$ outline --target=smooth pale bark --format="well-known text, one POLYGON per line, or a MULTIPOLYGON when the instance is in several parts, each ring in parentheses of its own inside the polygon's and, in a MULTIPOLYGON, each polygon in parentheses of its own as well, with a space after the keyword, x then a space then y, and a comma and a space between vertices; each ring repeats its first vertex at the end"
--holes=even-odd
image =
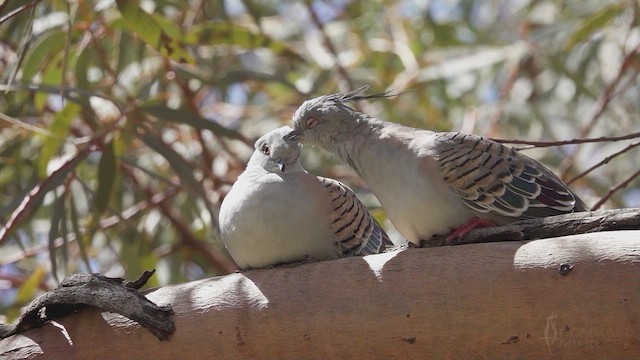
POLYGON ((435 248, 409 249, 401 252, 307 264, 294 267, 258 270, 164 287, 150 292, 148 298, 160 305, 171 304, 175 310, 176 332, 169 341, 161 342, 147 331, 121 316, 87 310, 58 320, 60 328, 49 324, 0 341, 0 357, 16 358, 79 359, 181 359, 196 358, 219 359, 517 359, 640 359, 640 231, 616 231, 523 242, 499 242, 435 248))

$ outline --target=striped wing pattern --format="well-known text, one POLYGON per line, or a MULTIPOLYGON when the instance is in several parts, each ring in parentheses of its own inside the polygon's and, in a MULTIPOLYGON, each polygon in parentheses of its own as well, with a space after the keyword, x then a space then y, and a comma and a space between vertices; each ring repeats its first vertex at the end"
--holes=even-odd
POLYGON ((328 178, 318 177, 320 182, 328 193, 332 210, 331 214, 332 218, 331 227, 337 239, 336 244, 341 255, 346 257, 356 255, 360 256, 380 253, 384 251, 387 246, 392 246, 393 244, 386 233, 371 215, 363 204, 357 197, 353 191, 339 181, 328 178))
POLYGON ((493 213, 508 217, 531 218, 549 216, 570 212, 587 211, 586 206, 559 178, 543 165, 513 149, 491 140, 475 135, 452 132, 444 132, 436 135, 435 146, 439 166, 444 180, 466 205, 479 213, 493 213))

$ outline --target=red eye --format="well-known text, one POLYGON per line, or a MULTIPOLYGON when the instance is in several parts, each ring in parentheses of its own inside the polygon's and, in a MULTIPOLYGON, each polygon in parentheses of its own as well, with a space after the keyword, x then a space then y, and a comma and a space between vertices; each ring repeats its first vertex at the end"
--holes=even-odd
POLYGON ((263 144, 260 148, 260 150, 263 154, 268 155, 270 155, 270 150, 267 144, 263 144))
POLYGON ((318 119, 314 117, 309 117, 306 122, 306 127, 310 129, 315 127, 318 123, 318 119))

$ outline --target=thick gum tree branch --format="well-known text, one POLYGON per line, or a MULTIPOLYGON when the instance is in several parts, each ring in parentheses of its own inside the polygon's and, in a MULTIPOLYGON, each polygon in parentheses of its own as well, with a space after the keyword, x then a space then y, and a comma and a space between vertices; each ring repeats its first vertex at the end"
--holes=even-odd
POLYGON ((0 357, 11 359, 128 358, 320 359, 337 358, 362 359, 467 359, 471 358, 566 359, 631 359, 640 357, 640 231, 632 230, 577 235, 539 240, 500 242, 406 250, 360 258, 351 258, 286 267, 249 271, 151 290, 146 296, 159 306, 172 305, 176 331, 169 340, 161 342, 144 328, 121 316, 90 309, 57 320, 56 326, 46 325, 0 341, 0 357))

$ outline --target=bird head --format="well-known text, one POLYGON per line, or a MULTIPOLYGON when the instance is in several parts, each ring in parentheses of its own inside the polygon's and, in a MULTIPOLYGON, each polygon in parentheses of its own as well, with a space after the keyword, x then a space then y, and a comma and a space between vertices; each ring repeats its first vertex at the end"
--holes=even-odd
POLYGON ((298 168, 302 145, 298 141, 284 139, 285 135, 289 134, 293 129, 288 126, 284 126, 266 133, 255 142, 254 148, 254 152, 249 162, 250 165, 257 165, 270 172, 278 172, 283 173, 292 171, 298 168))
POLYGON ((329 149, 331 144, 353 131, 361 124, 362 120, 370 118, 368 116, 355 110, 349 106, 350 102, 367 99, 390 97, 396 95, 387 93, 368 95, 364 95, 369 86, 365 86, 350 92, 322 96, 306 101, 295 111, 293 118, 294 130, 285 136, 285 140, 292 140, 311 145, 329 149))

